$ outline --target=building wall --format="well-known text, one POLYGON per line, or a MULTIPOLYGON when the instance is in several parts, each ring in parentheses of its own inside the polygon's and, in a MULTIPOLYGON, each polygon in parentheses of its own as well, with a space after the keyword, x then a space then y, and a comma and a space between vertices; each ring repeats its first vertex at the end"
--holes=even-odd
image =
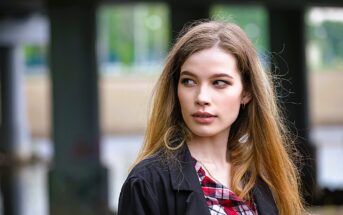
POLYGON ((343 72, 338 71, 336 72, 317 72, 309 74, 309 96, 310 114, 311 124, 315 126, 326 125, 339 125, 343 126, 343 72))
MULTIPOLYGON (((101 78, 99 82, 99 92, 101 124, 103 134, 122 134, 143 133, 145 128, 149 109, 148 107, 150 103, 152 91, 157 77, 108 77, 106 78, 101 78)), ((343 76, 342 72, 317 72, 309 74, 309 99, 311 124, 314 126, 337 125, 343 125, 343 89, 342 91, 343 76)), ((26 81, 27 109, 29 124, 33 137, 48 137, 51 133, 51 97, 50 82, 46 77, 28 77, 26 81)))

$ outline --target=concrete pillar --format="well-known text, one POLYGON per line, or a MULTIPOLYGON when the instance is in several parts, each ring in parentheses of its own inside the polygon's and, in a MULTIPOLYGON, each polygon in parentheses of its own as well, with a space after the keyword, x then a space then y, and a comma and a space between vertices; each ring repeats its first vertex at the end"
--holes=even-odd
POLYGON ((1 189, 3 196, 4 215, 17 215, 22 214, 25 210, 25 201, 24 197, 25 189, 25 179, 23 173, 25 166, 31 157, 31 146, 27 124, 24 92, 23 90, 24 62, 22 48, 17 46, 10 45, 8 46, 0 46, 0 69, 1 91, 1 142, 0 146, 2 162, 1 163, 1 189))
POLYGON ((43 183, 32 183, 36 173, 44 171, 44 168, 37 168, 38 165, 33 165, 32 149, 26 113, 26 99, 24 95, 24 85, 25 61, 23 53, 23 45, 26 43, 31 43, 39 44, 46 43, 48 36, 46 30, 48 25, 44 17, 37 15, 23 17, 13 17, 0 20, 0 96, 1 113, 0 120, 0 147, 1 189, 4 214, 7 215, 29 215, 33 214, 38 215, 45 214, 46 208, 44 204, 39 204, 36 199, 45 199, 43 183), (34 173, 32 169, 37 169, 34 173))
POLYGON ((297 147, 304 157, 301 170, 301 176, 304 196, 309 203, 313 201, 316 180, 315 179, 315 170, 314 149, 309 140, 309 115, 307 85, 307 77, 305 51, 305 30, 304 17, 305 9, 299 5, 292 7, 280 7, 270 6, 268 9, 269 14, 270 42, 271 52, 273 53, 272 60, 272 71, 283 78, 282 85, 278 90, 281 97, 281 102, 285 110, 291 130, 296 137, 297 147))
POLYGON ((26 114, 26 104, 24 94, 24 79, 25 61, 23 53, 23 44, 27 43, 32 44, 42 44, 46 43, 48 36, 46 30, 48 25, 44 17, 37 15, 18 18, 14 17, 0 20, 0 83, 1 87, 0 94, 1 115, 0 118, 0 144, 1 156, 0 154, 1 180, 0 178, 4 214, 11 215, 38 214, 36 215, 46 214, 44 179, 40 182, 32 183, 37 177, 37 173, 44 172, 45 164, 36 165, 33 161, 32 149, 26 114))
POLYGON ((107 214, 108 210, 106 172, 101 165, 99 149, 100 138, 98 108, 98 85, 96 53, 96 7, 87 1, 83 6, 74 5, 69 2, 64 4, 58 1, 50 1, 49 7, 50 27, 50 64, 52 84, 53 120, 53 132, 54 154, 52 169, 50 176, 50 215, 74 214, 84 215, 107 214))

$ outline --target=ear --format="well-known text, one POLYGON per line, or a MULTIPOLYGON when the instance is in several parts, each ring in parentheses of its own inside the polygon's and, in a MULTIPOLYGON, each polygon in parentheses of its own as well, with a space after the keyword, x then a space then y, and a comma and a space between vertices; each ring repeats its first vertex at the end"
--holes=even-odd
POLYGON ((245 105, 249 103, 252 98, 252 96, 250 92, 248 91, 243 91, 241 102, 241 104, 244 104, 245 105))

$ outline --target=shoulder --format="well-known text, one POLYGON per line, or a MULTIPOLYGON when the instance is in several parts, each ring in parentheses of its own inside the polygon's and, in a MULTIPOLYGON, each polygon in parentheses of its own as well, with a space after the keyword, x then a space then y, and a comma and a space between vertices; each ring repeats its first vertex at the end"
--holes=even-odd
MULTIPOLYGON (((141 161, 132 169, 124 183, 122 187, 120 196, 119 201, 119 206, 121 209, 129 207, 133 205, 149 205, 149 210, 159 210, 160 206, 165 206, 167 203, 161 199, 168 199, 172 194, 171 178, 169 168, 168 166, 159 153, 157 153, 152 156, 146 159, 141 161)), ((149 214, 156 214, 154 213, 146 213, 149 214)))
POLYGON ((157 152, 159 153, 156 153, 150 157, 141 161, 135 165, 128 175, 128 179, 131 178, 148 179, 152 179, 152 178, 162 174, 168 174, 168 165, 165 161, 165 159, 162 154, 163 153, 157 152))
POLYGON ((182 148, 178 150, 170 152, 171 151, 165 151, 162 149, 145 159, 136 164, 130 172, 128 177, 149 178, 157 175, 162 176, 171 173, 169 172, 181 171, 182 164, 192 161, 190 158, 190 154, 187 148, 182 148))
MULTIPOLYGON (((161 190, 167 191, 171 191, 175 186, 175 184, 181 183, 184 177, 184 174, 188 174, 189 168, 185 168, 184 166, 189 166, 189 161, 186 159, 184 159, 185 151, 183 150, 173 152, 173 154, 167 153, 160 150, 148 158, 143 160, 136 164, 129 174, 125 182, 125 185, 136 183, 141 183, 149 187, 154 191, 158 192, 161 190)), ((193 167, 191 165, 191 170, 193 167)))
POLYGON ((118 214, 124 215, 135 214, 159 214, 161 204, 160 200, 161 181, 165 180, 166 176, 162 177, 158 176, 163 173, 163 168, 159 161, 158 157, 154 156, 140 162, 132 169, 124 183, 121 190, 119 200, 118 210, 118 214))
POLYGON ((170 190, 171 185, 170 162, 167 162, 165 156, 163 156, 163 153, 158 152, 148 158, 141 161, 133 167, 124 183, 124 187, 125 186, 131 187, 131 189, 139 189, 144 187, 144 189, 149 189, 151 193, 157 194, 163 191, 170 190))

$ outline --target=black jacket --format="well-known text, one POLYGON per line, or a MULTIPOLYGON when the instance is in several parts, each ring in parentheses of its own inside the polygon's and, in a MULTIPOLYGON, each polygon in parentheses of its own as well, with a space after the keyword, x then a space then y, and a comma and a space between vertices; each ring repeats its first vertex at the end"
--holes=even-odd
MULTIPOLYGON (((195 164, 187 147, 185 147, 179 154, 180 163, 170 162, 163 160, 163 156, 157 153, 156 155, 148 159, 142 161, 131 171, 122 188, 119 200, 118 215, 211 215, 202 191, 195 168, 195 164)), ((254 189, 253 194, 259 215, 276 215, 278 214, 274 200, 270 191, 266 184, 259 179, 254 189)))

